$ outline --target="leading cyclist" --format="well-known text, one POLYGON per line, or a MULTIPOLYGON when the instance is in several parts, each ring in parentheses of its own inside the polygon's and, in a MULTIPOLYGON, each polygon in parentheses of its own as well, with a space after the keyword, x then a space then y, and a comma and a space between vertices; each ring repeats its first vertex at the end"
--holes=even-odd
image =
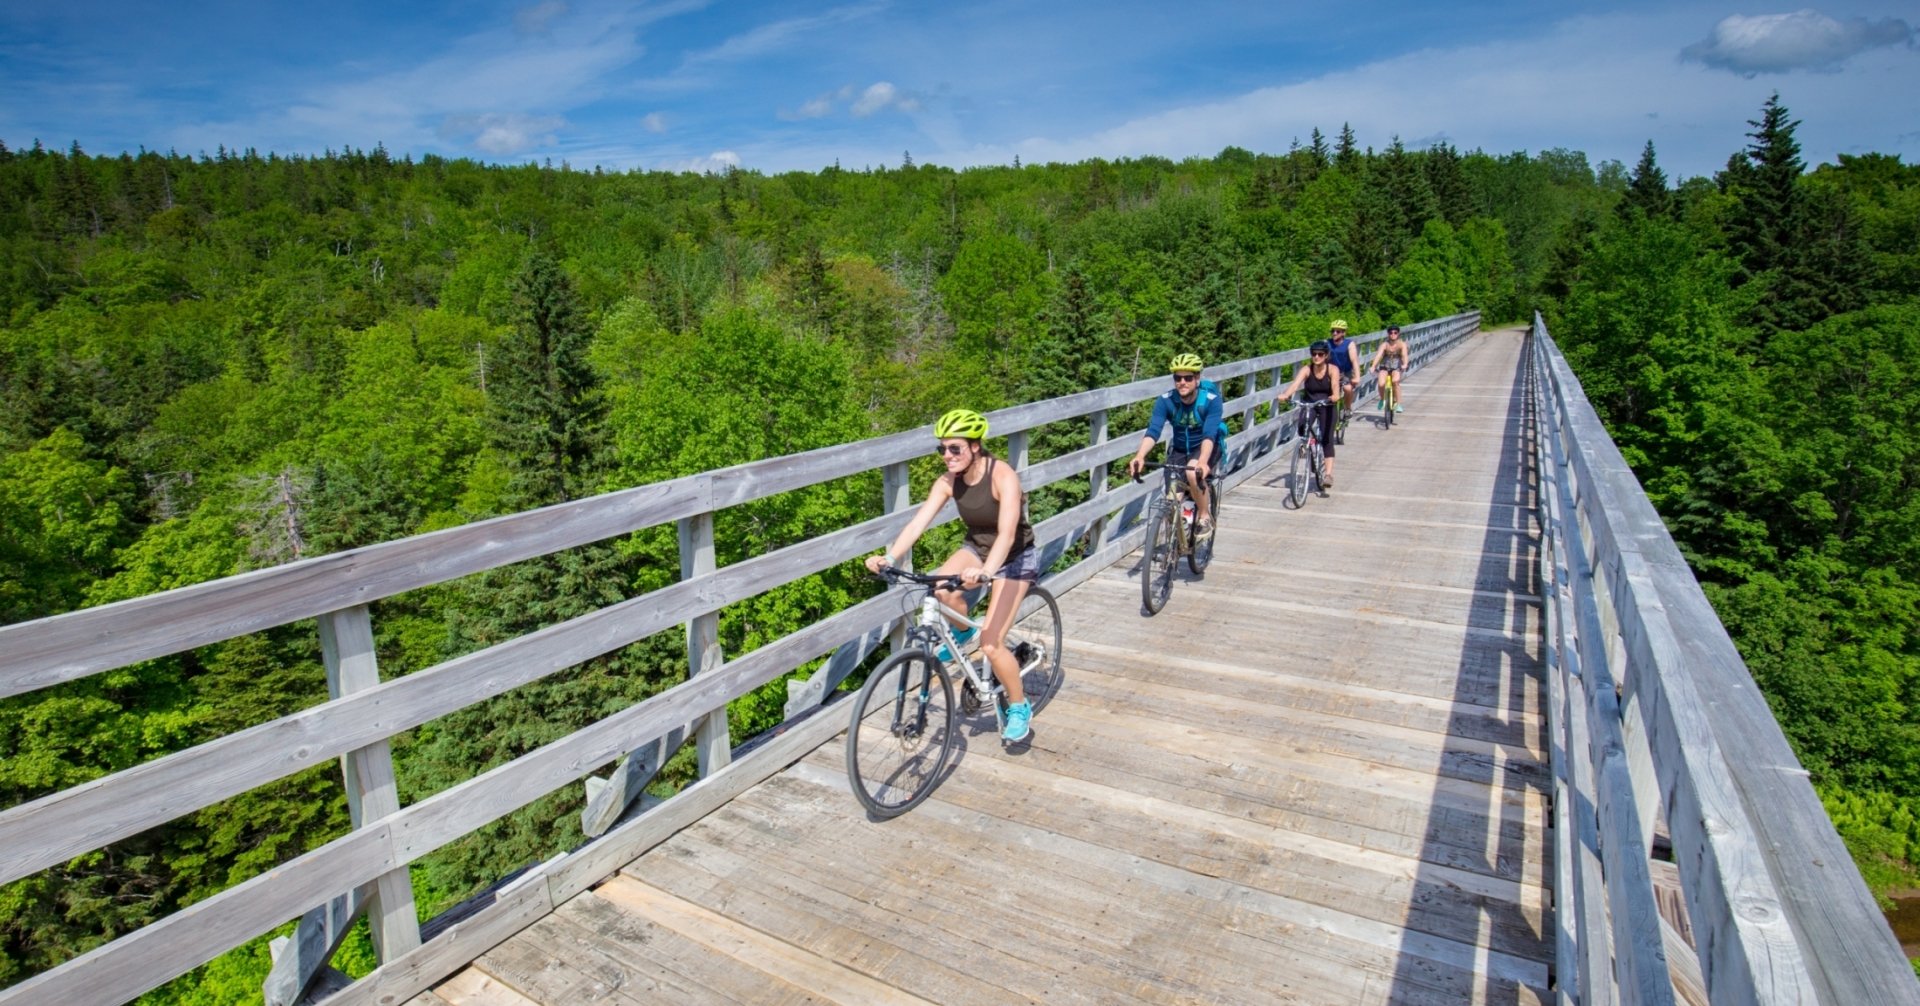
POLYGON ((1210 472, 1225 459, 1218 456, 1218 447, 1223 440, 1222 402, 1218 393, 1201 387, 1202 360, 1194 353, 1180 353, 1169 362, 1175 387, 1156 398, 1150 423, 1134 457, 1128 463, 1129 476, 1139 476, 1148 453, 1157 442, 1163 427, 1170 423, 1174 429, 1169 439, 1166 464, 1191 466, 1185 474, 1190 497, 1196 502, 1196 533, 1203 538, 1212 531, 1211 494, 1203 489, 1210 472))
MULTIPOLYGON (((969 626, 954 632, 955 641, 963 645, 979 633, 979 647, 1006 693, 1009 704, 1002 738, 1013 743, 1028 738, 1032 709, 1025 697, 1017 658, 1003 646, 1005 637, 1031 584, 1039 578, 1039 559, 1032 528, 1024 515, 1023 492, 1016 470, 983 451, 982 441, 988 434, 988 421, 977 412, 958 408, 942 415, 933 428, 947 473, 935 480, 916 515, 882 554, 866 558, 865 566, 873 574, 905 557, 947 501, 951 498, 966 529, 963 545, 936 570, 937 574, 958 575, 969 588, 991 579, 987 613, 981 630, 969 626)), ((968 609, 962 591, 940 591, 940 601, 955 612, 968 609)), ((943 645, 940 659, 954 659, 943 645)))

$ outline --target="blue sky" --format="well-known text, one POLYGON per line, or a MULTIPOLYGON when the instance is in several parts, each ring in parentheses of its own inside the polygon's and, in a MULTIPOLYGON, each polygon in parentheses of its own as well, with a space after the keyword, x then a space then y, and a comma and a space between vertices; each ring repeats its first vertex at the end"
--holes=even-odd
POLYGON ((1793 10, 1689 1, 1600 3, 1505 0, 1372 4, 1083 2, 930 4, 883 0, 806 5, 718 0, 365 3, 204 0, 194 3, 17 0, 0 8, 0 138, 10 146, 80 144, 94 154, 142 148, 211 153, 218 145, 306 155, 347 146, 515 163, 550 159, 579 167, 709 170, 729 163, 763 171, 921 162, 959 166, 1126 156, 1209 156, 1230 145, 1277 153, 1318 126, 1330 137, 1349 121, 1363 146, 1451 144, 1498 153, 1563 146, 1631 165, 1651 138, 1670 177, 1713 172, 1746 143, 1747 122, 1775 89, 1802 125, 1799 134, 1809 164, 1873 150, 1920 162, 1920 18, 1884 2, 1793 10))

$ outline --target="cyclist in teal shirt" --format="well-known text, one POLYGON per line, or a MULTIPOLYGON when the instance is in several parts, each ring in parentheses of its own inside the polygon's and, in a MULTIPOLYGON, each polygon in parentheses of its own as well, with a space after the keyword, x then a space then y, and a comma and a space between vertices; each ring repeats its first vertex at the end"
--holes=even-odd
POLYGON ((1144 466, 1144 460, 1166 426, 1172 424, 1166 464, 1194 466, 1187 474, 1188 491, 1196 503, 1197 532, 1203 536, 1212 531, 1211 495, 1201 488, 1212 470, 1225 462, 1225 432, 1221 397, 1216 387, 1199 379, 1203 361, 1193 353, 1176 354, 1170 364, 1175 387, 1156 398, 1152 418, 1134 458, 1128 463, 1129 474, 1137 476, 1144 466))

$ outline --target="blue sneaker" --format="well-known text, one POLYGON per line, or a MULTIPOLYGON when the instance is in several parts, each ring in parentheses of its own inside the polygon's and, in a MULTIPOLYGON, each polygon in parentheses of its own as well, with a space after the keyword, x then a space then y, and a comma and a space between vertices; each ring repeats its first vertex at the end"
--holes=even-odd
POLYGON ((1009 742, 1018 742, 1026 739, 1030 734, 1030 722, 1032 713, 1030 701, 1008 706, 1002 740, 1009 742))
MULTIPOLYGON (((979 628, 970 626, 963 630, 955 631, 953 635, 955 642, 963 647, 977 635, 979 628)), ((956 658, 947 645, 942 643, 936 653, 937 658, 944 663, 954 662, 956 658)))

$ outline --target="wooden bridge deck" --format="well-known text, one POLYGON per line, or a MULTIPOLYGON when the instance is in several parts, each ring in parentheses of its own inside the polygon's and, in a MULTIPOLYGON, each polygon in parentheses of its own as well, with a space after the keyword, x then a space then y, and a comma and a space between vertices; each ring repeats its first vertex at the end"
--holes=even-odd
POLYGON ((1475 337, 1414 377, 1403 424, 1379 431, 1363 413, 1340 457, 1334 495, 1283 510, 1284 464, 1257 473, 1228 497, 1215 563, 1202 580, 1181 575, 1165 611, 1141 615, 1135 557, 1064 595, 1066 686, 1036 720, 1033 744, 1010 755, 981 727, 934 798, 898 820, 870 823, 847 792, 838 738, 670 839, 418 999, 423 1004, 712 1002, 1153 1003, 1535 1003, 1549 999, 1551 845, 1531 471, 1526 460, 1522 336, 1513 330, 1475 337))

